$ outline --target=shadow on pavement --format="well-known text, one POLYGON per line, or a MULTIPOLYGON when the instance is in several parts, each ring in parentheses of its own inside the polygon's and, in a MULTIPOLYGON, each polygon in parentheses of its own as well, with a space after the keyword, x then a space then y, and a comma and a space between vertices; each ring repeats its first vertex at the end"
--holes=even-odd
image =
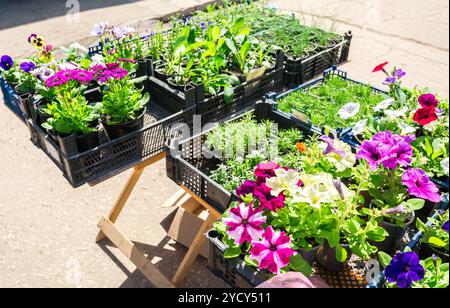
MULTIPOLYGON (((0 0, 0 30, 6 29, 52 18, 66 15, 78 7, 79 7, 80 12, 114 6, 137 2, 142 0, 35 0, 31 1, 27 0, 0 0)), ((98 19, 102 19, 100 15, 98 19)))

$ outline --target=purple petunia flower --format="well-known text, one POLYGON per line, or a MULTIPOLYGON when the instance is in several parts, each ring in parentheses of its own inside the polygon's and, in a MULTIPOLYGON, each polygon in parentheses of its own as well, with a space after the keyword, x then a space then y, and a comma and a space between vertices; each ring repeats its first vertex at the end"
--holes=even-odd
POLYGON ((393 77, 387 77, 384 83, 384 85, 391 85, 397 82, 397 78, 393 77))
POLYGON ((399 79, 403 78, 406 74, 407 73, 402 70, 402 69, 398 69, 394 72, 394 76, 399 79))
POLYGON ((253 194, 254 190, 258 187, 257 183, 249 180, 248 180, 242 184, 236 191, 237 196, 245 196, 251 194, 253 194))
POLYGON ((423 267, 420 263, 420 260, 416 253, 412 252, 398 253, 393 259, 390 265, 386 268, 385 273, 387 280, 391 283, 396 283, 399 288, 408 288, 412 287, 413 282, 419 281, 423 279, 425 275, 425 271, 423 267))
POLYGON ((283 193, 280 193, 278 197, 274 197, 272 194, 272 189, 268 187, 265 183, 262 183, 259 187, 254 190, 254 193, 255 197, 259 199, 261 208, 274 212, 285 207, 285 197, 283 193))
POLYGON ((21 69, 26 73, 29 73, 37 68, 35 64, 33 62, 29 61, 28 62, 24 62, 20 64, 21 69))
POLYGON ((430 179, 427 174, 423 170, 414 168, 410 168, 403 174, 402 178, 402 182, 408 189, 409 194, 413 196, 434 202, 441 202, 441 196, 437 187, 430 179))
POLYGON ((228 228, 227 233, 230 238, 234 239, 236 244, 239 245, 243 244, 245 242, 251 243, 260 239, 264 233, 263 225, 266 221, 266 218, 263 214, 261 209, 255 209, 251 203, 248 207, 245 203, 241 203, 240 205, 228 211, 228 216, 222 220, 228 228))
POLYGON ((342 157, 345 157, 345 152, 334 147, 334 142, 330 137, 326 136, 323 136, 319 139, 326 143, 328 147, 327 148, 324 152, 323 155, 327 155, 333 153, 335 153, 342 157))
POLYGON ((419 103, 422 107, 423 108, 436 108, 439 104, 439 102, 435 95, 431 94, 422 94, 418 99, 419 103))
POLYGON ((449 221, 447 221, 443 224, 442 229, 442 230, 446 231, 448 234, 449 230, 449 221))
POLYGON ((382 154, 380 153, 380 149, 376 143, 369 141, 364 141, 359 150, 356 156, 357 159, 362 159, 366 160, 369 164, 371 170, 373 171, 377 169, 380 163, 380 159, 382 158, 382 154))
POLYGON ((0 60, 0 66, 3 70, 8 71, 14 66, 14 62, 12 58, 8 55, 3 55, 0 60))
POLYGON ((412 158, 414 155, 412 146, 408 143, 404 142, 400 142, 400 143, 396 145, 392 148, 388 150, 384 153, 383 157, 380 162, 382 163, 384 167, 394 170, 398 165, 405 167, 409 166, 412 162, 412 158))

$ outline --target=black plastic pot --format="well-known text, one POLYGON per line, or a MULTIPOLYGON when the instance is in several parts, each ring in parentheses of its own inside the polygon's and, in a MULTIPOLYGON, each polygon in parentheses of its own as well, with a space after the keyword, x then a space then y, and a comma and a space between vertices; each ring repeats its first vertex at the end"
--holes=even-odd
POLYGON ((420 247, 419 254, 420 259, 423 260, 427 259, 433 256, 434 255, 442 259, 443 263, 448 263, 449 261, 449 255, 448 251, 446 252, 441 249, 436 248, 431 245, 427 243, 422 243, 420 247))
POLYGON ((320 266, 321 266, 327 270, 333 272, 342 271, 345 267, 347 263, 350 259, 352 255, 352 251, 348 245, 342 245, 347 252, 347 260, 344 262, 339 262, 336 258, 336 248, 331 248, 328 242, 326 239, 321 247, 317 250, 316 259, 320 266))
POLYGON ((99 133, 100 132, 96 131, 88 134, 58 134, 57 137, 60 145, 63 152, 68 156, 74 155, 78 153, 83 153, 95 148, 99 146, 99 133), (73 146, 76 145, 76 148, 73 146))
POLYGON ((412 225, 415 220, 416 216, 414 214, 408 223, 406 223, 404 227, 398 226, 397 224, 393 224, 383 220, 383 221, 379 223, 379 226, 385 229, 390 235, 382 242, 372 242, 370 243, 379 249, 379 250, 388 254, 394 254, 397 250, 401 248, 403 239, 406 233, 409 226, 412 225))
POLYGON ((136 76, 137 78, 145 76, 148 76, 148 72, 147 61, 146 59, 141 59, 137 61, 138 67, 137 65, 136 76))
POLYGON ((107 121, 102 121, 102 123, 105 129, 110 140, 114 140, 124 136, 128 134, 139 130, 143 128, 144 124, 144 116, 146 112, 146 108, 144 108, 140 116, 134 120, 128 122, 115 125, 109 125, 105 122, 107 121))
POLYGON ((186 87, 188 87, 188 84, 184 85, 179 85, 173 82, 173 81, 170 77, 167 81, 167 82, 171 88, 175 89, 182 92, 185 92, 186 87))
POLYGON ((415 212, 417 218, 419 218, 423 221, 427 221, 430 216, 432 215, 439 204, 438 203, 434 203, 430 201, 426 201, 426 202, 423 208, 415 212))
POLYGON ((19 106, 22 112, 26 117, 26 118, 30 118, 34 120, 35 122, 36 118, 36 113, 34 107, 34 102, 33 93, 20 93, 17 91, 18 85, 16 88, 16 93, 18 93, 19 97, 19 106))
POLYGON ((47 107, 48 103, 45 99, 40 99, 42 100, 37 101, 35 105, 36 111, 36 121, 37 125, 42 126, 42 124, 46 123, 47 121, 51 116, 44 112, 43 109, 47 107))
POLYGON ((100 87, 95 87, 97 88, 90 89, 85 91, 84 95, 86 99, 89 103, 94 103, 101 102, 103 98, 102 92, 100 87))
POLYGON ((162 64, 156 64, 154 71, 154 77, 166 83, 169 78, 171 76, 164 72, 166 72, 166 65, 162 64))

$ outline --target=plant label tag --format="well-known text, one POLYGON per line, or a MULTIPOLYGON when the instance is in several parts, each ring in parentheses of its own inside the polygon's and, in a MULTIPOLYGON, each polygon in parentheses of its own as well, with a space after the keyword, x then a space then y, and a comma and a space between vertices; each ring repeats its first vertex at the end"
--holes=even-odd
POLYGON ((247 82, 262 76, 265 72, 266 71, 266 67, 264 65, 263 67, 256 69, 253 70, 248 73, 247 78, 247 82))
POLYGON ((293 110, 292 114, 298 119, 306 123, 311 124, 312 122, 310 118, 310 116, 306 111, 294 110, 293 110))

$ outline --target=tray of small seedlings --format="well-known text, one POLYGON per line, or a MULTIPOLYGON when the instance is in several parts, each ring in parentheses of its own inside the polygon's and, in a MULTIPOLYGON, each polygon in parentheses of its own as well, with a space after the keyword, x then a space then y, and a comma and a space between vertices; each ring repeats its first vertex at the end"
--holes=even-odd
POLYGON ((405 236, 417 217, 427 217, 442 200, 442 195, 423 170, 410 166, 414 155, 410 137, 385 132, 367 141, 368 147, 376 151, 375 155, 365 149, 359 149, 356 154, 351 146, 338 139, 333 139, 292 116, 274 110, 271 103, 257 103, 254 113, 248 113, 183 142, 172 141, 172 145, 167 148, 167 175, 176 182, 187 188, 224 214, 209 235, 211 242, 210 266, 213 271, 235 288, 253 286, 278 274, 291 271, 300 272, 307 276, 318 274, 330 287, 367 287, 367 261, 378 258, 378 251, 393 257, 404 244, 405 236), (384 142, 392 144, 392 148, 383 147, 384 142), (385 157, 398 157, 391 160, 385 157))
POLYGON ((0 87, 3 95, 4 103, 17 117, 23 121, 23 115, 19 102, 19 98, 13 89, 7 84, 3 78, 0 78, 0 87))
POLYGON ((448 128, 448 100, 442 99, 428 92, 430 90, 408 89, 401 86, 401 80, 405 73, 400 69, 394 68, 393 72, 387 72, 388 76, 384 84, 389 86, 387 91, 349 78, 347 73, 333 67, 325 72, 323 77, 288 91, 268 96, 276 102, 276 108, 281 111, 295 116, 305 122, 319 128, 324 132, 332 132, 337 136, 356 149, 360 147, 363 140, 369 139, 380 132, 389 130, 393 133, 404 135, 414 135, 414 140, 412 144, 416 153, 413 165, 422 168, 429 175, 442 191, 448 191, 448 159, 449 147, 448 128), (432 113, 430 117, 422 114, 425 109, 432 113))

